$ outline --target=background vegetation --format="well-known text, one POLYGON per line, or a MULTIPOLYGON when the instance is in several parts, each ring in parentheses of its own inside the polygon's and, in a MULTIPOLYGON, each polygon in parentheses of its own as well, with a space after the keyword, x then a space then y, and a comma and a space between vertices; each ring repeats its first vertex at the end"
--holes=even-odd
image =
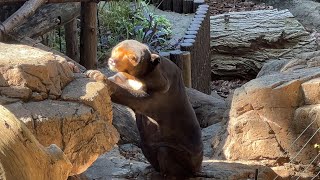
MULTIPOLYGON (((127 39, 134 39, 146 44, 154 51, 161 51, 169 48, 167 43, 171 36, 171 23, 163 16, 154 14, 154 10, 145 0, 137 0, 133 1, 127 0, 120 0, 118 1, 102 2, 98 4, 98 42, 98 59, 103 59, 108 55, 111 50, 111 48, 121 41, 127 39)), ((45 44, 55 49, 65 53, 64 29, 61 28, 47 34, 45 40, 46 40, 45 44)), ((81 31, 79 27, 77 31, 81 31)))

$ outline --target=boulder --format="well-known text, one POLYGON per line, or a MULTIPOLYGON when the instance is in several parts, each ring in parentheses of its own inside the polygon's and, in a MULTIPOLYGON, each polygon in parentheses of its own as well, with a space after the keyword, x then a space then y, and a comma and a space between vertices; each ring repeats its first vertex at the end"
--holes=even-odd
POLYGON ((290 60, 299 54, 305 52, 312 52, 317 50, 317 45, 316 38, 309 33, 305 29, 294 17, 288 10, 265 10, 242 12, 231 12, 227 14, 216 15, 210 17, 211 29, 211 68, 213 77, 218 78, 227 78, 238 77, 246 79, 252 79, 258 74, 264 63, 273 60, 290 60))
POLYGON ((17 117, 22 120, 36 137, 42 145, 47 146, 51 144, 55 144, 63 150, 65 154, 72 163, 73 166, 71 174, 78 174, 86 170, 98 157, 98 156, 111 149, 118 140, 118 134, 115 128, 108 123, 104 119, 100 117, 99 112, 90 107, 78 102, 73 102, 53 100, 45 100, 38 102, 29 102, 25 103, 19 102, 7 105, 4 106, 11 111, 17 117))
POLYGON ((229 115, 229 120, 227 126, 226 141, 222 142, 221 152, 216 151, 216 156, 223 156, 227 159, 232 160, 268 160, 283 164, 288 162, 295 163, 309 164, 311 159, 317 156, 317 150, 313 147, 315 143, 319 143, 319 136, 315 134, 318 132, 320 126, 316 115, 319 113, 320 88, 319 83, 320 71, 320 67, 316 65, 319 58, 315 58, 308 59, 297 58, 284 64, 278 63, 267 63, 265 69, 272 69, 272 67, 277 67, 275 71, 271 74, 267 73, 261 73, 259 77, 250 81, 241 87, 235 90, 232 100, 229 115))
POLYGON ((73 80, 73 73, 70 68, 68 63, 65 59, 50 52, 44 51, 33 47, 22 45, 8 44, 0 43, 0 75, 1 73, 0 81, 1 91, 1 95, 15 98, 17 97, 26 100, 31 99, 31 91, 33 92, 42 93, 44 97, 58 98, 61 94, 64 87, 73 80))
POLYGON ((134 112, 129 108, 125 106, 114 103, 112 103, 113 109, 113 121, 112 123, 116 129, 117 129, 120 134, 120 139, 119 144, 124 144, 128 143, 139 144, 140 138, 138 130, 136 125, 135 116, 134 112))
POLYGON ((225 123, 221 122, 214 124, 202 129, 202 139, 204 147, 203 150, 203 156, 209 158, 211 158, 212 157, 214 152, 213 150, 216 146, 220 141, 219 136, 220 138, 220 134, 224 132, 225 128, 225 126, 224 128, 225 123))
POLYGON ((187 88, 187 94, 189 98, 190 103, 191 103, 201 127, 204 128, 216 123, 221 122, 223 115, 227 108, 227 106, 225 100, 218 95, 216 93, 216 96, 212 95, 208 95, 191 88, 187 88))
POLYGON ((45 149, 36 139, 25 125, 14 116, 14 114, 4 107, 0 105, 0 175, 0 179, 4 180, 19 179, 31 180, 36 179, 51 179, 62 180, 67 179, 72 167, 71 163, 61 150, 60 148, 55 145, 51 145, 45 149))
POLYGON ((99 157, 95 163, 84 173, 88 178, 89 180, 100 179, 136 179, 139 177, 143 179, 147 177, 150 172, 155 171, 151 168, 146 168, 151 165, 145 160, 143 155, 140 149, 134 145, 125 144, 127 145, 121 145, 120 147, 116 147, 111 151, 99 157), (130 146, 130 149, 126 148, 126 151, 121 150, 121 146, 130 146), (142 159, 134 158, 138 156, 142 157, 142 159))
POLYGON ((0 91, 1 94, 0 99, 1 104, 19 119, 24 122, 40 143, 45 146, 52 144, 56 144, 63 151, 65 155, 72 164, 71 172, 67 175, 72 175, 79 174, 86 170, 100 155, 112 149, 119 139, 119 134, 112 124, 112 107, 108 89, 105 83, 92 81, 83 74, 73 72, 74 66, 66 61, 63 57, 37 48, 24 45, 17 45, 0 43, 0 69, 1 73, 0 82, 1 86, 0 91))

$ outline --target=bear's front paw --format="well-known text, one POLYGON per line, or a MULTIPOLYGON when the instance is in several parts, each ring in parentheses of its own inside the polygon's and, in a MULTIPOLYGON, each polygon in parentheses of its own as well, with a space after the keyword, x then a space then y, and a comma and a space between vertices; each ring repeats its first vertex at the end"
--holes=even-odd
POLYGON ((97 70, 89 70, 85 72, 86 76, 90 78, 95 80, 96 81, 105 81, 107 79, 105 75, 99 71, 97 70))

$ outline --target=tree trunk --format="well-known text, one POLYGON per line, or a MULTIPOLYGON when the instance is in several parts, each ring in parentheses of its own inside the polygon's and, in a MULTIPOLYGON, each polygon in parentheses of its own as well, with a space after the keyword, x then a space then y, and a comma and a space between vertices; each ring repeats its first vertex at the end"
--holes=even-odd
POLYGON ((81 3, 81 24, 80 45, 80 64, 84 66, 85 68, 90 69, 96 69, 97 65, 97 12, 97 3, 93 2, 88 2, 90 3, 81 3))
POLYGON ((4 39, 4 35, 7 34, 12 31, 12 29, 16 27, 22 23, 26 18, 30 16, 43 4, 47 2, 47 0, 29 0, 17 11, 4 21, 0 27, 0 41, 4 39))
POLYGON ((78 20, 74 19, 73 20, 66 24, 65 27, 65 32, 66 50, 66 55, 72 59, 78 62, 79 62, 80 58, 79 60, 80 55, 79 51, 77 33, 77 21, 78 20))
POLYGON ((15 31, 9 33, 16 37, 21 37, 19 38, 27 37, 36 38, 49 32, 56 28, 65 24, 80 15, 80 3, 64 3, 62 4, 51 4, 45 5, 37 10, 35 14, 27 19, 25 23, 18 27, 13 30, 15 31))
POLYGON ((2 106, 0 106, 0 175, 0 179, 22 179, 26 180, 43 179, 55 179, 60 180, 67 179, 72 166, 70 162, 63 153, 56 145, 52 145, 47 148, 43 147, 35 138, 25 125, 15 117, 12 113, 2 106))

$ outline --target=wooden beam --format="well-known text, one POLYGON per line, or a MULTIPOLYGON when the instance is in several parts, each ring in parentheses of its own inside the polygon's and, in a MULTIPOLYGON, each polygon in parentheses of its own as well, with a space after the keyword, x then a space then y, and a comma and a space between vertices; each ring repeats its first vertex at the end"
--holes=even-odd
POLYGON ((42 5, 48 1, 46 0, 29 0, 17 11, 13 14, 7 19, 2 23, 0 23, 0 41, 4 39, 4 35, 8 34, 14 28, 23 23, 24 20, 28 17, 34 14, 36 10, 37 9, 42 5))
POLYGON ((90 69, 96 69, 97 67, 97 3, 93 2, 90 2, 86 3, 82 2, 81 5, 81 23, 80 44, 80 64, 84 66, 85 68, 90 69))
POLYGON ((36 38, 48 32, 52 31, 52 30, 69 22, 80 15, 80 3, 64 3, 62 4, 47 4, 39 8, 34 15, 26 19, 26 22, 19 26, 15 28, 14 28, 13 32, 8 32, 12 35, 20 38, 27 37, 36 38))

